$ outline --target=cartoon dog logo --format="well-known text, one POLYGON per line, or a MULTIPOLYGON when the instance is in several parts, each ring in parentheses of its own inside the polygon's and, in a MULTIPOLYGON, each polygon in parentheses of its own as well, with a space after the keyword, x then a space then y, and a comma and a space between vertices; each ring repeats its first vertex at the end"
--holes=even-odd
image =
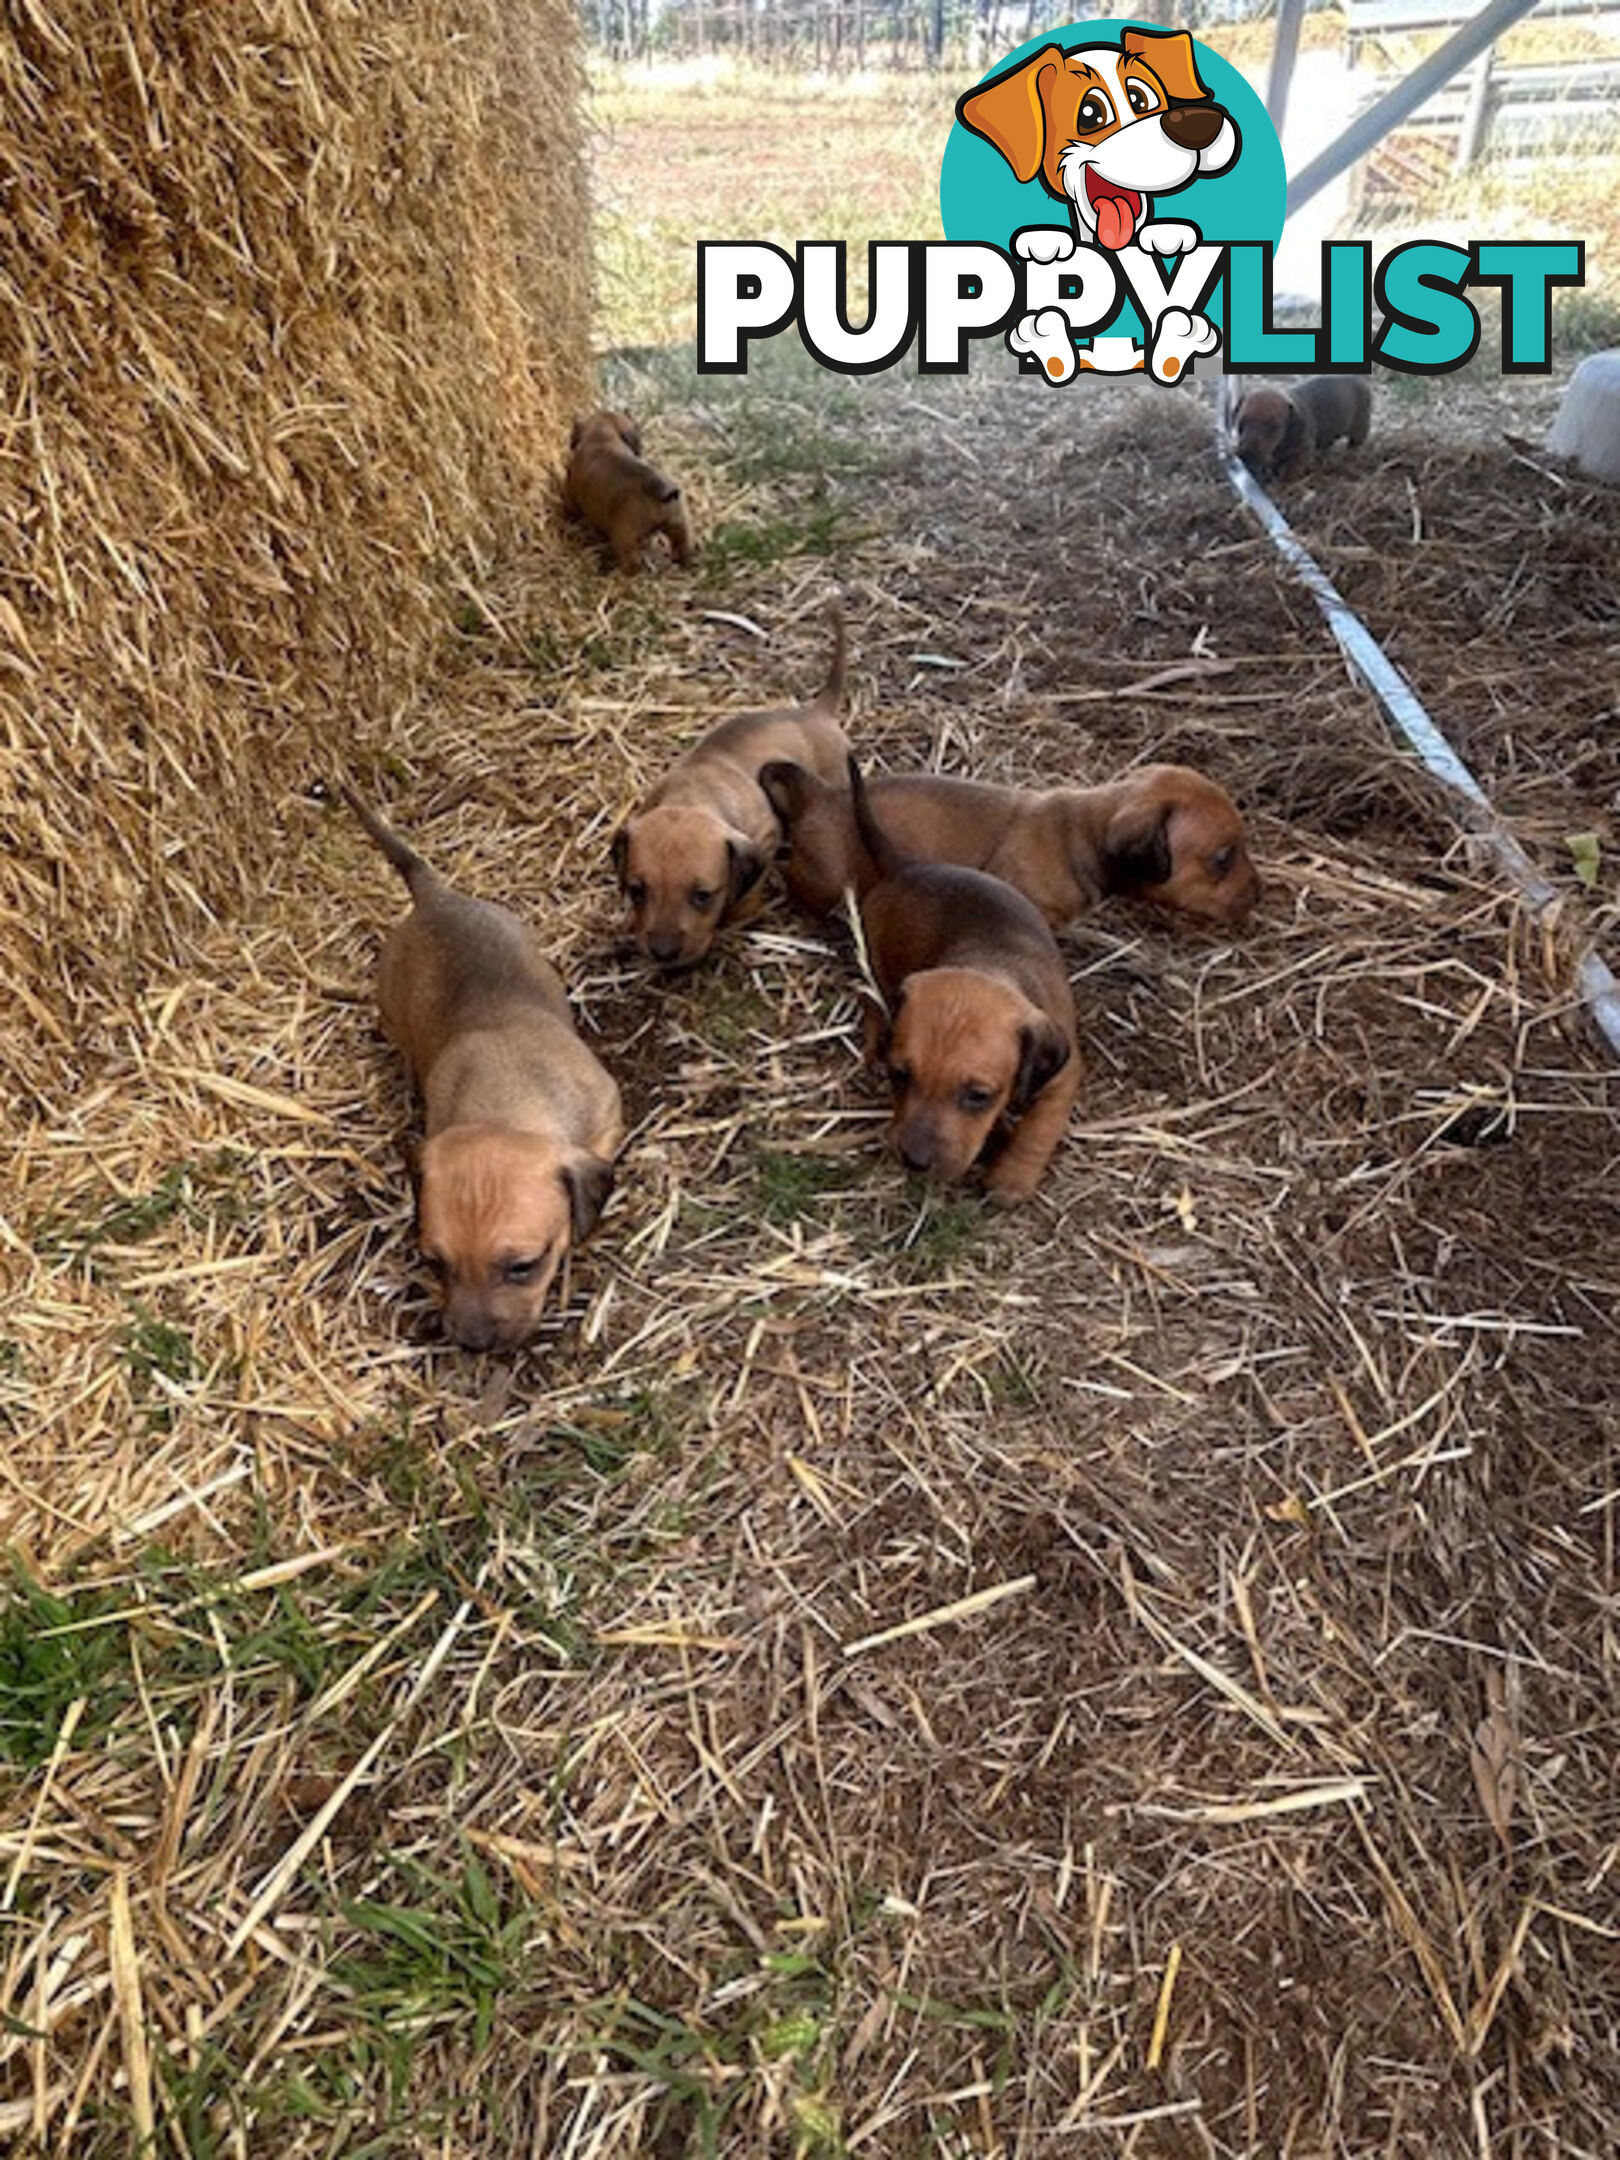
MULTIPOLYGON (((1034 262, 1063 262, 1083 243, 1117 254, 1132 246, 1158 256, 1178 257, 1200 244, 1196 225, 1154 217, 1152 200, 1231 167, 1240 152, 1238 129, 1198 76, 1192 41, 1186 32, 1160 32, 1126 27, 1118 43, 1064 49, 1052 44, 961 97, 956 109, 959 122, 995 147, 1021 183, 1038 179, 1048 195, 1068 206, 1069 228, 1027 228, 1015 237, 1016 250, 1034 262)), ((1213 322, 1182 307, 1169 307, 1153 326, 1145 364, 1159 381, 1176 381, 1194 357, 1217 350, 1221 338, 1213 322)), ((1011 349, 1037 357, 1052 380, 1065 380, 1074 373, 1075 356, 1062 311, 1050 308, 1025 317, 1007 334, 1011 349)), ((1144 360, 1130 339, 1097 340, 1088 364, 1112 371, 1139 368, 1144 360)))

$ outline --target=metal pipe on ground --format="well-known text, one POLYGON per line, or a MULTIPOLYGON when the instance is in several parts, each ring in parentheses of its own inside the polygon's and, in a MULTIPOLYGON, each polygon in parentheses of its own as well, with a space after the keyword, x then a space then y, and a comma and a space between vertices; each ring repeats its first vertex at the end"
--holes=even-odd
MULTIPOLYGON (((1267 494, 1257 484, 1224 439, 1224 424, 1217 420, 1217 448, 1231 485, 1270 538, 1279 555, 1311 594, 1351 668, 1375 696, 1427 769, 1461 799, 1466 823, 1486 841, 1534 920, 1544 918, 1559 899, 1556 889, 1539 872, 1499 816, 1477 779, 1434 723, 1412 687, 1316 563, 1267 494)), ((1620 1059, 1620 984, 1601 957, 1589 948, 1577 960, 1575 972, 1580 992, 1611 1052, 1620 1059)))

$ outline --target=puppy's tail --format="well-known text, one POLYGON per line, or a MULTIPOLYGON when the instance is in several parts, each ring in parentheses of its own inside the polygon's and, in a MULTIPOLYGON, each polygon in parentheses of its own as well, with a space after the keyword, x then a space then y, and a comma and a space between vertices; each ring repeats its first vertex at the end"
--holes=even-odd
POLYGON ((431 881, 434 875, 428 863, 366 803, 346 780, 338 779, 337 786, 344 799, 373 842, 402 877, 414 897, 420 884, 431 881))
POLYGON ((878 881, 887 880, 906 867, 909 860, 877 822, 857 759, 852 754, 848 760, 848 777, 854 821, 859 839, 876 871, 878 881))
POLYGON ((843 613, 839 604, 835 601, 828 603, 827 614, 833 637, 833 647, 826 679, 818 695, 816 702, 834 712, 841 711, 846 707, 847 677, 847 637, 843 613))

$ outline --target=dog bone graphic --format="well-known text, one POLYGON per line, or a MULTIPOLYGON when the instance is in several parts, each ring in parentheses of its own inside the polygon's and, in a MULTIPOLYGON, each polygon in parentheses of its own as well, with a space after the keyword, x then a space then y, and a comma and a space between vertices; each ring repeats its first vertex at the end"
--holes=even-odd
POLYGON ((1068 382, 1076 372, 1076 360, 1067 316, 1059 308, 1049 307, 1034 314, 1026 315, 1008 331, 1006 342, 1010 351, 1036 359, 1047 378, 1055 383, 1068 382))
POLYGON ((1074 236, 1067 228, 1052 227, 1048 228, 1033 227, 1020 230, 1014 237, 1014 251, 1024 259, 1041 263, 1066 261, 1074 255, 1076 244, 1074 236))
POLYGON ((1215 325, 1203 316, 1195 316, 1183 308, 1170 307, 1161 315, 1154 334, 1149 359, 1149 370, 1157 381, 1168 384, 1179 380, 1195 357, 1217 351, 1220 344, 1220 334, 1215 325))

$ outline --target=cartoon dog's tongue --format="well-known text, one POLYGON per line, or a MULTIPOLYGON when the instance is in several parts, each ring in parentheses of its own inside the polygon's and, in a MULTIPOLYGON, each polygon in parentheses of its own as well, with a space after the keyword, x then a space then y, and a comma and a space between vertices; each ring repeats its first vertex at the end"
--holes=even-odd
POLYGON ((1105 178, 1092 165, 1085 169, 1086 192, 1096 214, 1098 242, 1107 250, 1116 251, 1130 244, 1143 205, 1141 195, 1105 178))

